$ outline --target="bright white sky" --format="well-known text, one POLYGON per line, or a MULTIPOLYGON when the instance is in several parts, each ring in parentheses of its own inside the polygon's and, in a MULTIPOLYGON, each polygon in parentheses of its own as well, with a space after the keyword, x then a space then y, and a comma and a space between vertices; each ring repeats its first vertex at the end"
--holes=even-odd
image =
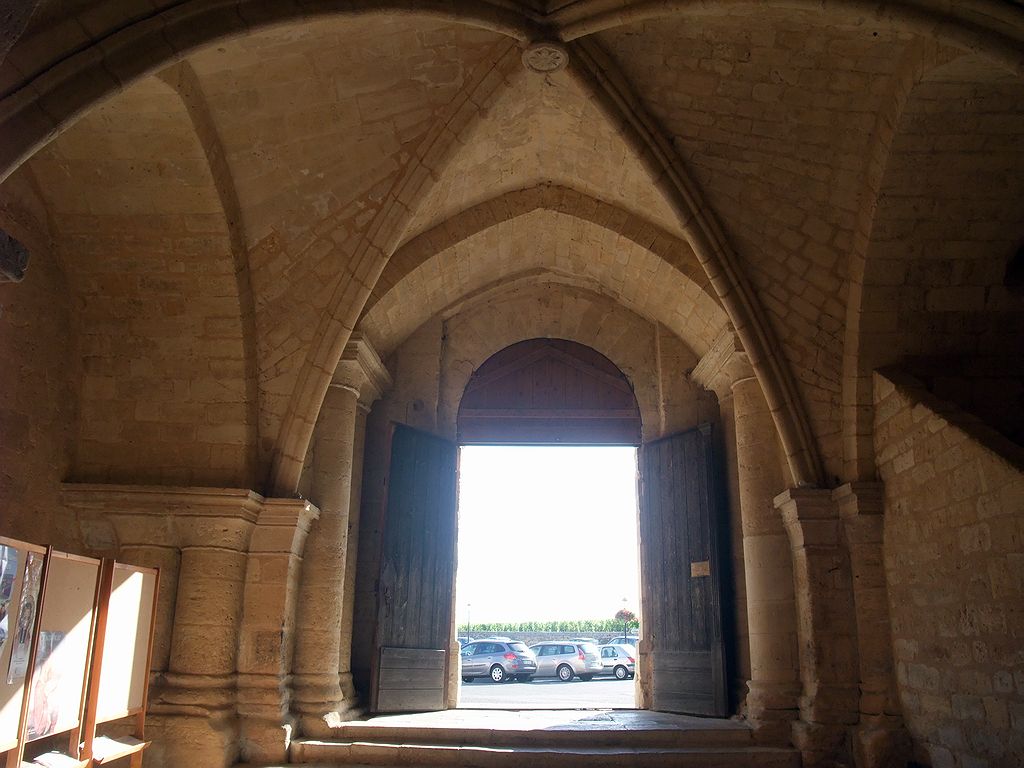
POLYGON ((456 614, 458 624, 482 622, 612 618, 624 605, 639 614, 639 580, 636 497, 636 449, 629 447, 545 447, 463 446, 460 459, 458 554, 456 614))

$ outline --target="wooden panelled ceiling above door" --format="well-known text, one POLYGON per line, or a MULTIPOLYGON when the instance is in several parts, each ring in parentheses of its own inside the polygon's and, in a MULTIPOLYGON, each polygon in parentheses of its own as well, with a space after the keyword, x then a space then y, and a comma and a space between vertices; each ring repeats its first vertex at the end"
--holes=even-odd
POLYGON ((595 350, 574 342, 558 339, 533 339, 512 345, 490 357, 472 376, 461 401, 458 420, 459 443, 467 444, 639 445, 641 438, 640 411, 631 384, 617 366, 595 350))

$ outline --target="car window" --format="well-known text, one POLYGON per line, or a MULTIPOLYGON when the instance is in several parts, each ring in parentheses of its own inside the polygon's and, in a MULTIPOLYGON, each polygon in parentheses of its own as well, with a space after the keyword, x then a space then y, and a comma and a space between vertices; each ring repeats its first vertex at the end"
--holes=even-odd
POLYGON ((462 655, 471 655, 475 653, 477 648, 477 644, 468 644, 462 648, 462 655))
POLYGON ((602 651, 602 657, 615 657, 615 650, 611 648, 603 648, 602 651))
POLYGON ((592 643, 581 643, 580 646, 581 650, 588 654, 592 654, 596 655, 598 653, 598 649, 596 645, 592 643))
POLYGON ((576 652, 575 646, 571 645, 562 645, 560 653, 565 654, 572 654, 576 652))
POLYGON ((528 649, 523 642, 514 642, 509 644, 510 649, 519 653, 527 653, 528 649))

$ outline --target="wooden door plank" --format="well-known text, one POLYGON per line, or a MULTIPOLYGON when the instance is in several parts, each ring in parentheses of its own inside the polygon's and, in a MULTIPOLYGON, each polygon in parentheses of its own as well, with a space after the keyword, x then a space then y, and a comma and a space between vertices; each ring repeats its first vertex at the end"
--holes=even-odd
POLYGON ((725 716, 727 704, 721 608, 716 529, 721 506, 715 492, 710 431, 698 429, 650 443, 641 448, 642 487, 641 502, 641 541, 642 571, 658 585, 655 595, 648 589, 644 620, 650 645, 650 666, 652 677, 652 707, 658 710, 696 714, 725 716))
POLYGON ((451 640, 451 615, 454 586, 456 494, 455 463, 457 449, 449 441, 397 424, 392 439, 392 460, 384 525, 376 640, 378 662, 373 680, 372 708, 376 711, 413 711, 444 708, 446 702, 448 650, 451 640))

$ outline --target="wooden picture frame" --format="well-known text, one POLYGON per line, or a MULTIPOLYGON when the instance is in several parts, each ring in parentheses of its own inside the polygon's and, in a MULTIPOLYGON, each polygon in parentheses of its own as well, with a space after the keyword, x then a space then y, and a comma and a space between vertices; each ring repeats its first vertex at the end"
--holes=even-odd
POLYGON ((34 759, 41 764, 68 766, 84 765, 78 757, 83 729, 87 690, 92 660, 101 573, 101 560, 57 551, 51 547, 48 552, 30 673, 20 749, 23 756, 29 743, 67 734, 67 749, 63 752, 49 752, 34 759))
POLYGON ((32 667, 34 645, 40 610, 40 600, 45 576, 47 547, 0 536, 0 555, 7 555, 10 551, 17 554, 13 577, 8 585, 5 578, 0 578, 0 606, 7 620, 6 640, 0 644, 0 765, 16 764, 20 759, 27 698, 25 694, 29 687, 28 672, 32 667), (12 666, 18 633, 23 624, 27 632, 25 651, 25 674, 20 676, 13 674, 12 666), (29 572, 38 568, 38 581, 29 589, 30 595, 25 590, 29 572), (32 616, 26 620, 22 605, 25 598, 31 603, 32 616), (29 562, 36 562, 39 566, 29 566, 29 562))
POLYGON ((128 756, 132 768, 140 768, 143 752, 150 743, 145 740, 145 715, 148 703, 149 682, 159 589, 159 570, 120 563, 108 559, 103 562, 94 649, 94 661, 90 675, 82 758, 90 764, 101 765, 128 756), (133 717, 133 733, 128 737, 113 738, 96 734, 99 725, 133 717), (132 662, 129 677, 125 679, 122 661, 130 645, 132 662))
MULTIPOLYGON (((128 757, 132 768, 141 768, 142 753, 149 743, 143 740, 159 591, 159 570, 70 554, 0 536, 0 546, 24 554, 17 564, 18 578, 6 586, 0 577, 0 596, 7 594, 6 608, 27 582, 31 561, 35 594, 26 661, 16 665, 25 672, 12 683, 6 683, 14 642, 0 644, 0 714, 14 707, 17 711, 16 727, 0 730, 0 768, 23 768, 27 744, 67 734, 67 751, 51 751, 31 756, 31 764, 57 768, 85 768, 128 757), (132 736, 116 739, 96 734, 98 725, 133 718, 132 736), (132 658, 127 677, 124 673, 126 656, 132 658), (5 702, 1 694, 12 691, 5 702)), ((22 614, 19 596, 18 612, 11 615, 16 622, 22 614)))

